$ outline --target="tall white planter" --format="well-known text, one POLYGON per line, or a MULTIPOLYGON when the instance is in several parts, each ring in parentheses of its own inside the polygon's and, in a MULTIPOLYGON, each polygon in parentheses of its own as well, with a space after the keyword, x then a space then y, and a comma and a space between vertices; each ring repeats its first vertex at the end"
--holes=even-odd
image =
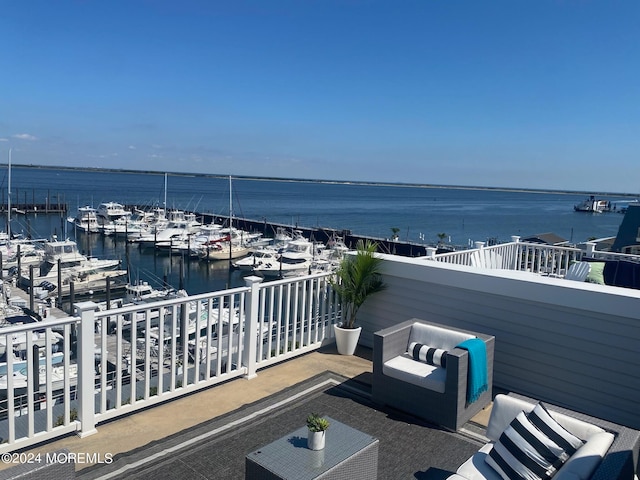
POLYGON ((316 432, 309 430, 308 432, 307 445, 309 449, 314 450, 320 450, 324 449, 325 445, 326 431, 322 431, 316 432))
POLYGON ((353 355, 357 347, 362 328, 361 326, 353 329, 344 328, 334 325, 334 331, 338 353, 345 355, 353 355))

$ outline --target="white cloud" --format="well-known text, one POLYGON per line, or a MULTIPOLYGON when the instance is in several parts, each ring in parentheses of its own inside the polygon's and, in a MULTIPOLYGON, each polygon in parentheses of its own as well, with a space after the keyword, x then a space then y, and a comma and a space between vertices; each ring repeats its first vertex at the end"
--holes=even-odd
POLYGON ((8 142, 9 140, 10 139, 4 138, 0 138, 0 142, 8 142))
POLYGON ((130 150, 136 150, 136 146, 132 145, 129 145, 128 148, 130 150))
POLYGON ((13 139, 14 138, 22 140, 34 141, 38 139, 34 136, 30 134, 26 133, 20 133, 22 134, 17 134, 13 135, 13 139))

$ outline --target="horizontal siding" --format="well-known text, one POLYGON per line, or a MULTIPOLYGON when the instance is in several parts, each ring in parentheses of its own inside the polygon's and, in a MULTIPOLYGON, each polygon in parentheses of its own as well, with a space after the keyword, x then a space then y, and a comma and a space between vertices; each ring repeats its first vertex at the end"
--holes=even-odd
POLYGON ((637 407, 640 394, 640 292, 632 290, 534 276, 505 279, 495 273, 483 274, 482 270, 415 260, 386 256, 385 267, 386 290, 369 299, 358 314, 359 322, 363 327, 362 343, 371 347, 375 331, 414 317, 495 335, 494 385, 618 423, 640 428, 640 414, 637 407))

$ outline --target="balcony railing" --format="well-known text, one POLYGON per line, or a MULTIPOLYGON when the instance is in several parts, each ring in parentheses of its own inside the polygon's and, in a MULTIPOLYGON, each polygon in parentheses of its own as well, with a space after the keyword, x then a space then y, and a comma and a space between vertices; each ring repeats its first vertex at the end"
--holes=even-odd
POLYGON ((175 299, 102 311, 92 301, 75 304, 80 316, 32 324, 3 328, 0 339, 7 346, 6 372, 16 371, 15 375, 5 375, 6 385, 0 404, 0 452, 10 451, 73 432, 83 436, 94 433, 97 423, 110 419, 238 377, 253 378, 258 369, 319 348, 332 333, 331 326, 340 314, 339 304, 325 273, 309 276, 264 283, 257 277, 248 277, 246 287, 175 299), (22 352, 25 362, 10 355, 14 349, 22 352))
POLYGON ((492 268, 527 271, 540 274, 563 277, 570 266, 574 261, 580 261, 585 257, 601 260, 624 260, 640 263, 640 255, 634 255, 597 251, 594 243, 587 243, 586 250, 573 247, 567 247, 521 242, 518 237, 514 237, 512 242, 485 247, 482 242, 477 242, 476 248, 472 249, 442 254, 435 254, 435 249, 429 249, 430 254, 427 258, 440 262, 461 265, 466 265, 483 268, 492 268))

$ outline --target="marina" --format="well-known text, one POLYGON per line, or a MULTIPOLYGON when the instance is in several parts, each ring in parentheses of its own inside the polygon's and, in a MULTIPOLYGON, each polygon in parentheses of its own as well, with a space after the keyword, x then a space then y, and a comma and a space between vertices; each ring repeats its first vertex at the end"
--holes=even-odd
MULTIPOLYGON (((0 364, 0 390, 5 392, 3 408, 7 415, 27 413, 31 401, 36 412, 51 402, 56 409, 78 404, 76 385, 83 376, 78 360, 88 355, 86 378, 94 379, 95 392, 106 412, 128 405, 132 398, 144 399, 170 395, 181 386, 200 381, 215 382, 238 375, 249 351, 258 364, 306 350, 323 338, 336 313, 336 298, 326 297, 327 276, 359 238, 374 239, 382 252, 410 257, 464 254, 469 245, 455 245, 456 233, 439 232, 431 242, 424 238, 406 240, 402 230, 388 227, 386 236, 366 235, 375 224, 397 225, 396 217, 415 201, 415 189, 370 187, 372 197, 382 191, 408 194, 404 199, 389 197, 382 202, 362 201, 359 185, 354 202, 361 209, 349 217, 356 225, 368 216, 370 225, 361 232, 352 229, 304 225, 299 222, 280 223, 257 215, 253 217, 230 215, 227 196, 227 212, 208 212, 204 200, 192 210, 175 207, 167 208, 164 202, 133 203, 131 197, 116 198, 109 189, 97 204, 82 197, 71 214, 41 212, 11 217, 11 232, 39 239, 35 250, 43 255, 36 261, 14 266, 19 275, 11 277, 9 255, 3 256, 5 328, 3 338, 14 342, 0 364), (257 278, 268 286, 257 298, 261 319, 252 331, 247 330, 248 300, 260 286, 247 286, 257 278), (92 318, 93 331, 86 335, 84 353, 80 346, 77 318, 92 318), (33 335, 14 339, 12 330, 29 328, 33 335), (36 347, 38 361, 23 362, 36 347), (21 314, 24 324, 8 321, 21 314), (233 248, 243 251, 234 257, 233 248), (35 377, 29 388, 28 376, 35 377), (393 205, 391 217, 386 211, 393 205)), ((515 193, 474 191, 483 206, 474 214, 467 210, 476 197, 468 196, 465 203, 443 208, 449 220, 464 210, 464 224, 494 218, 499 226, 502 217, 526 217, 531 193, 515 193), (489 204, 485 195, 497 195, 498 203, 489 204)), ((536 202, 555 201, 541 216, 555 226, 568 215, 576 222, 613 235, 622 217, 614 214, 586 215, 571 211, 571 197, 537 195, 536 202)), ((445 204, 444 200, 423 199, 432 209, 413 208, 414 219, 435 214, 445 204)), ((539 266, 546 275, 557 273, 562 260, 539 266)), ((266 209, 265 199, 279 194, 277 188, 255 202, 266 209)), ((314 204, 298 203, 303 210, 314 204)), ((195 179, 192 188, 206 179, 195 179)), ((257 195, 246 191, 239 197, 257 195)))

